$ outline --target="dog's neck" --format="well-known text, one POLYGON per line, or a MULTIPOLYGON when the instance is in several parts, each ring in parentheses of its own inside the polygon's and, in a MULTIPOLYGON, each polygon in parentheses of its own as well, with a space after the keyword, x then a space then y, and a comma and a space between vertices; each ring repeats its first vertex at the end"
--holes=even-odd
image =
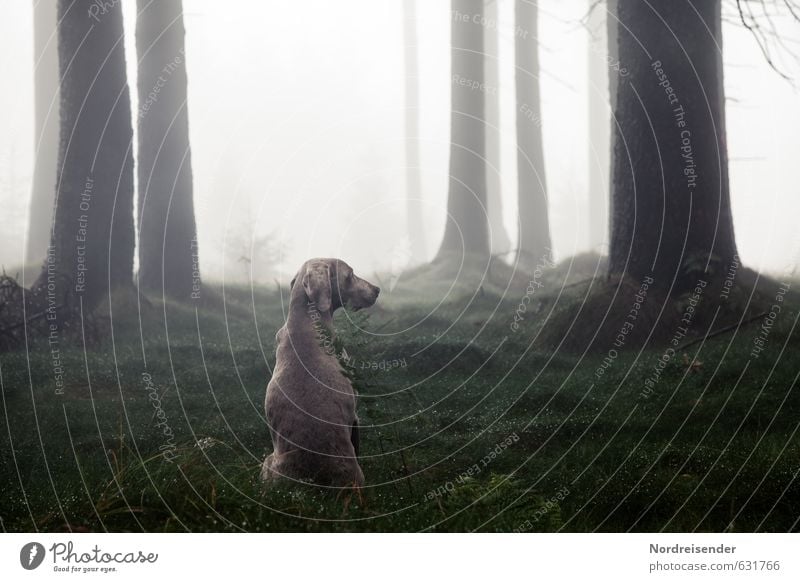
POLYGON ((299 333, 319 339, 324 334, 333 339, 334 335, 333 318, 333 309, 326 311, 319 310, 317 304, 309 300, 301 288, 299 293, 293 293, 290 300, 289 312, 287 320, 287 327, 292 334, 299 333))

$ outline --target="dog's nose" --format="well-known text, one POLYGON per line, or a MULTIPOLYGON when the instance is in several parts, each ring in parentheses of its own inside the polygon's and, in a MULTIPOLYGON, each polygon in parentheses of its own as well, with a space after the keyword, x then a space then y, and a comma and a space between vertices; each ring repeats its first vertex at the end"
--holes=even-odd
POLYGON ((380 289, 378 286, 374 286, 373 284, 373 289, 376 299, 380 293, 380 289))

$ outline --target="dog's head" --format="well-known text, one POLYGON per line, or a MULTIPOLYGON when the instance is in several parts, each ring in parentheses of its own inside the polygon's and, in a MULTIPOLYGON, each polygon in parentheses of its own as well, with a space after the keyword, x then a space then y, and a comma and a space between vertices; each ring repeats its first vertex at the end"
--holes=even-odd
POLYGON ((373 306, 380 292, 380 288, 355 275, 352 268, 342 260, 327 258, 319 258, 306 261, 289 286, 294 289, 296 282, 300 282, 308 301, 315 303, 320 312, 332 312, 340 307, 348 306, 356 310, 373 306))

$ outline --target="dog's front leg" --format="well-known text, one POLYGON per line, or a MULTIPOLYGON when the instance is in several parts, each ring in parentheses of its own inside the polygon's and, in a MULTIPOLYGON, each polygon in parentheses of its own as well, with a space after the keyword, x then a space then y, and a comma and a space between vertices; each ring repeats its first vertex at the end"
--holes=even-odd
POLYGON ((351 430, 351 441, 353 445, 356 457, 360 456, 359 455, 359 433, 358 422, 359 421, 355 420, 352 425, 351 430))

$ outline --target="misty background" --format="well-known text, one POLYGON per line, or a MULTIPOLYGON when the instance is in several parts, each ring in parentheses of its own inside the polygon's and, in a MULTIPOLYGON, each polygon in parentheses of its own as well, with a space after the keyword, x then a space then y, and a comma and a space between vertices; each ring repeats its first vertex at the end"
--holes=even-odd
MULTIPOLYGON (((363 273, 405 267, 408 242, 405 216, 403 3, 356 0, 337 4, 316 0, 297 5, 240 0, 234 4, 199 0, 184 0, 189 111, 197 223, 205 280, 272 282, 288 280, 306 257, 338 255, 363 273)), ((752 36, 730 13, 723 29, 731 199, 740 258, 753 268, 774 273, 790 266, 798 241, 796 218, 800 211, 800 138, 800 95, 790 82, 771 69, 752 36)), ((540 1, 542 117, 553 251, 558 260, 592 249, 587 230, 590 192, 607 191, 608 142, 592 143, 588 123, 590 102, 608 103, 607 86, 589 81, 590 64, 599 69, 606 58, 604 46, 590 51, 591 36, 584 23, 590 1, 540 1), (592 163, 601 168, 599 183, 589 178, 592 163)), ((29 0, 5 2, 6 16, 0 23, 0 37, 15 50, 0 54, 7 89, 0 93, 0 252, 0 262, 8 271, 23 264, 34 158, 33 21, 29 0)), ((420 105, 420 159, 427 256, 432 259, 442 237, 446 213, 450 118, 450 2, 445 0, 420 4, 417 14, 420 105)), ((499 3, 501 139, 504 223, 513 240, 516 229, 516 182, 513 2, 499 3)), ((134 38, 135 2, 124 2, 128 85, 137 85, 134 38)), ((797 25, 787 23, 782 41, 789 51, 800 50, 797 25)), ((777 53, 776 64, 793 79, 800 78, 797 63, 777 53)), ((133 116, 139 108, 135 89, 131 92, 133 116)))

